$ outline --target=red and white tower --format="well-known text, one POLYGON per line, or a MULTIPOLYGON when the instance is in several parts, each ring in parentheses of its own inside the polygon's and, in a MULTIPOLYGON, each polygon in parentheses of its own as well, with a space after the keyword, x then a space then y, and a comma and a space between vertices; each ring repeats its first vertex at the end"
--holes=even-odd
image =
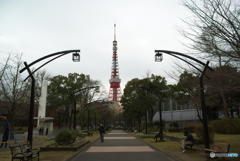
POLYGON ((108 98, 111 102, 112 101, 120 102, 122 96, 120 84, 121 83, 121 79, 119 77, 119 70, 118 66, 119 66, 118 62, 117 49, 116 32, 116 24, 114 24, 114 33, 113 50, 112 63, 111 74, 111 78, 109 80, 110 85, 110 89, 108 98))

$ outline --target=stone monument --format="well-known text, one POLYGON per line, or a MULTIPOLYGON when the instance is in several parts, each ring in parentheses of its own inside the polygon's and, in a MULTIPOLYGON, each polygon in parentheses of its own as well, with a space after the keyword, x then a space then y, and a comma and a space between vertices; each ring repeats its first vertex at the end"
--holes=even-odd
POLYGON ((43 135, 46 135, 46 129, 48 129, 48 134, 52 134, 53 132, 53 122, 54 118, 50 117, 46 117, 46 110, 47 94, 47 90, 48 82, 47 80, 43 80, 42 85, 41 92, 41 96, 39 100, 38 117, 34 117, 34 119, 37 119, 37 131, 34 131, 34 134, 39 134, 39 129, 42 128, 44 129, 44 131, 43 135))

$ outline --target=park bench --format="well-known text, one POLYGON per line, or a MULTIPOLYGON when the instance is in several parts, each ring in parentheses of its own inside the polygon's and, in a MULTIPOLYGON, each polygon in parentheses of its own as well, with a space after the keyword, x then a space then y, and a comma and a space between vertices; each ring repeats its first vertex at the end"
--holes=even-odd
POLYGON ((220 152, 225 153, 229 153, 230 145, 231 144, 216 142, 214 142, 212 146, 212 149, 203 149, 208 152, 211 152, 222 153, 220 152))
POLYGON ((195 144, 195 138, 192 144, 187 143, 189 144, 186 144, 186 148, 190 147, 191 150, 192 148, 195 144))
POLYGON ((159 136, 157 137, 157 141, 165 141, 163 140, 164 138, 164 133, 162 136, 161 134, 159 138, 159 136))
POLYGON ((40 151, 36 149, 32 149, 29 144, 25 144, 23 145, 9 146, 11 150, 12 160, 13 161, 14 159, 18 159, 23 161, 26 160, 30 160, 30 159, 38 157, 38 161, 39 161, 39 153, 40 151))
POLYGON ((24 160, 25 160, 29 157, 24 153, 23 153, 20 145, 15 145, 17 146, 9 146, 11 150, 12 161, 15 159, 24 160))
POLYGON ((23 152, 32 157, 33 158, 38 158, 38 161, 39 161, 40 157, 40 150, 38 149, 32 149, 30 145, 31 144, 23 144, 21 147, 23 152))

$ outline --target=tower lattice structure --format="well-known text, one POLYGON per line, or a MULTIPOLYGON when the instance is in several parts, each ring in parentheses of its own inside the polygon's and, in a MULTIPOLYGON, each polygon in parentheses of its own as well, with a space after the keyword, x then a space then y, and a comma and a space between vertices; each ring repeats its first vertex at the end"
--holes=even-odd
MULTIPOLYGON (((112 101, 120 102, 122 95, 120 84, 121 83, 121 79, 119 77, 119 70, 118 65, 119 67, 118 60, 117 49, 116 32, 116 24, 114 24, 114 33, 113 50, 112 62, 111 73, 111 78, 109 80, 110 85, 110 89, 108 98, 111 102, 112 101)), ((119 107, 121 107, 120 105, 119 107)), ((121 110, 120 108, 119 110, 121 110)))

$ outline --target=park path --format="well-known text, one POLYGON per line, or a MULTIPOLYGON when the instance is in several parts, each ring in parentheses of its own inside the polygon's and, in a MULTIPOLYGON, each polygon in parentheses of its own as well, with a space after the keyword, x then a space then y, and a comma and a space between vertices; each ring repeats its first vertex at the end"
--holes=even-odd
POLYGON ((80 152, 72 158, 70 159, 71 161, 88 160, 101 161, 99 160, 110 161, 160 161, 158 160, 165 161, 176 161, 176 159, 161 151, 149 145, 143 141, 121 130, 112 130, 112 131, 105 135, 104 138, 104 143, 101 143, 100 139, 97 140, 92 144, 80 152))

